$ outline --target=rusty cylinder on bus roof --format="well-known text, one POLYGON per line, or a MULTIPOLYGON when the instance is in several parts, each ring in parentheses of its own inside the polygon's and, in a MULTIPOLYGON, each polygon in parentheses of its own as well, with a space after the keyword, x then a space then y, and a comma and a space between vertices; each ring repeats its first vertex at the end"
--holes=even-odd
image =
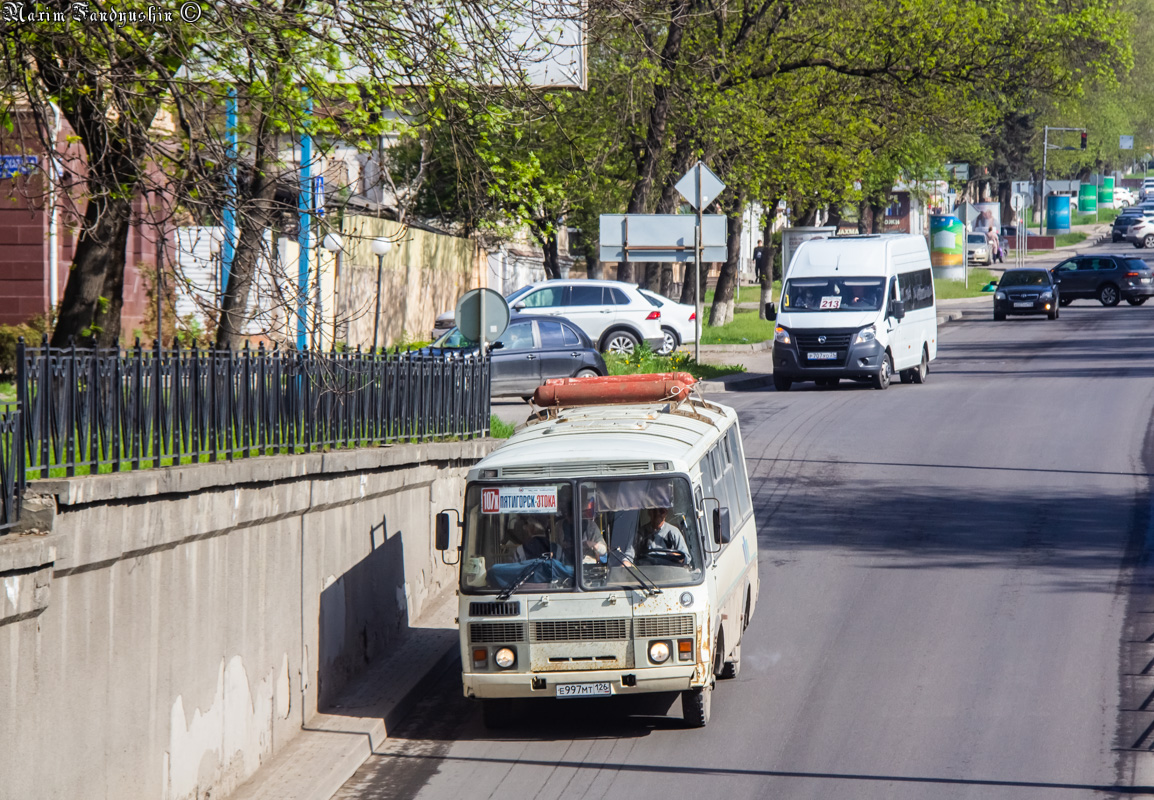
POLYGON ((682 399, 697 380, 690 374, 685 372, 582 378, 550 379, 536 390, 533 396, 533 404, 542 407, 571 406, 657 402, 682 399))

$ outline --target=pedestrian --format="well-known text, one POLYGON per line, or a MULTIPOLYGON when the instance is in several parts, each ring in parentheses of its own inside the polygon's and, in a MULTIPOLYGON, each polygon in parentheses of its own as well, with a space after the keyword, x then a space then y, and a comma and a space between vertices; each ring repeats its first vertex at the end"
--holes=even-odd
POLYGON ((1000 236, 996 228, 991 227, 986 230, 986 236, 990 251, 990 258, 991 264, 995 262, 1004 263, 1004 253, 1001 246, 1000 236))
POLYGON ((759 239, 753 253, 753 257, 755 266, 756 278, 760 282, 766 273, 766 250, 763 245, 763 240, 759 239))

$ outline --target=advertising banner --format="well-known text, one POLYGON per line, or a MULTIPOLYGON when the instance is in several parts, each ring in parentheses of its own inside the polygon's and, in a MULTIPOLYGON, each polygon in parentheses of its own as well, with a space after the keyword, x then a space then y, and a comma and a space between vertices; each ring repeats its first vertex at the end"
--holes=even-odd
POLYGON ((962 266, 964 260, 965 232, 963 224, 959 218, 952 215, 931 215, 930 219, 931 239, 931 263, 934 267, 953 266, 962 266))

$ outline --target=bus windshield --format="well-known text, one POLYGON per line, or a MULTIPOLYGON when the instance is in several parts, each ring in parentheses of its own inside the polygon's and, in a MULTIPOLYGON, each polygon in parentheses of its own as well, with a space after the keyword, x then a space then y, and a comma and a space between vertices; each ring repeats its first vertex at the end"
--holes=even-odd
POLYGON ((461 587, 465 592, 506 591, 572 591, 575 587, 572 486, 568 481, 498 486, 473 484, 467 488, 465 504, 465 530, 462 551, 461 587))
POLYGON ((702 581, 705 559, 688 479, 680 477, 580 481, 576 487, 580 502, 574 507, 574 485, 567 481, 505 485, 471 484, 465 493, 461 585, 463 593, 548 592, 691 585, 702 581))
POLYGON ((629 587, 638 589, 638 572, 649 583, 658 587, 698 583, 703 577, 704 555, 697 527, 690 486, 686 478, 666 478, 584 481, 579 484, 581 579, 583 588, 594 589, 629 587))

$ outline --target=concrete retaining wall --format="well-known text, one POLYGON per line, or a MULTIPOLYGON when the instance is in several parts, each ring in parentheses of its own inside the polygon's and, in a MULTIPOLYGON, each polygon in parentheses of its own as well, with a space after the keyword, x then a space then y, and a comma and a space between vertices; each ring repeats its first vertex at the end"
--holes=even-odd
POLYGON ((125 474, 36 482, 31 489, 56 500, 47 504, 50 533, 0 537, 0 726, 6 733, 0 752, 0 796, 18 798, 201 798, 226 796, 291 739, 308 718, 366 665, 395 646, 430 601, 453 584, 455 574, 432 548, 432 518, 441 507, 460 507, 465 469, 491 449, 491 441, 402 446, 325 454, 263 458, 125 474))

